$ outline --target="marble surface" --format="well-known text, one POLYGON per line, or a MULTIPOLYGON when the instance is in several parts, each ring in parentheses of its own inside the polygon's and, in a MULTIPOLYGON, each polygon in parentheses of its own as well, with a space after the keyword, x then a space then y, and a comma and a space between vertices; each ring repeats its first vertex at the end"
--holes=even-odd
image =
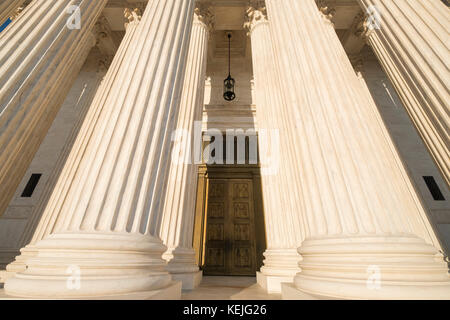
MULTIPOLYGON (((256 282, 256 277, 240 277, 210 276, 206 276, 199 287, 191 291, 183 290, 181 298, 183 300, 281 300, 281 294, 267 294, 256 282)), ((16 299, 11 297, 6 296, 1 286, 0 287, 0 300, 16 299)), ((144 295, 136 295, 130 299, 147 299, 144 295)))
POLYGON ((232 276, 228 277, 224 276, 204 276, 202 282, 199 287, 192 291, 183 291, 182 296, 182 300, 281 300, 281 294, 267 294, 256 282, 256 277, 244 277, 232 276))
MULTIPOLYGON (((76 300, 80 299, 85 300, 180 300, 180 295, 182 283, 178 281, 175 281, 170 283, 167 287, 156 290, 128 293, 130 294, 112 295, 93 297, 75 298, 71 298, 68 300, 76 300)), ((6 294, 1 284, 0 287, 0 301, 3 300, 58 300, 51 298, 42 298, 14 297, 6 294)))

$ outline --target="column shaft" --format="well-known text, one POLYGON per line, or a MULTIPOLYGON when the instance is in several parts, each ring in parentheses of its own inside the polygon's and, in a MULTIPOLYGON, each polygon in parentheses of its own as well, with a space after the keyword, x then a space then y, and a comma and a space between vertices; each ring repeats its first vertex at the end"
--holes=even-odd
POLYGON ((257 119, 259 133, 260 159, 262 165, 261 174, 267 242, 268 248, 264 254, 265 258, 263 267, 258 275, 258 283, 269 292, 281 292, 281 282, 292 282, 294 277, 300 270, 298 264, 300 258, 297 249, 306 234, 303 230, 301 200, 294 191, 298 189, 296 175, 292 175, 297 165, 294 156, 295 141, 291 138, 292 124, 286 111, 286 103, 282 93, 278 70, 275 61, 269 24, 266 17, 266 11, 263 3, 254 2, 248 10, 248 20, 247 25, 251 37, 253 66, 256 93, 257 119))
MULTIPOLYGON (((7 266, 8 278, 15 273, 26 270, 26 262, 29 258, 37 255, 38 249, 35 244, 51 234, 55 229, 55 225, 59 218, 64 200, 65 194, 71 185, 77 170, 78 163, 83 154, 85 141, 84 139, 76 139, 76 137, 70 137, 76 141, 71 143, 71 149, 63 151, 69 155, 62 155, 63 163, 58 162, 58 166, 62 166, 56 182, 55 186, 50 190, 45 191, 50 193, 47 200, 39 203, 35 211, 42 212, 36 228, 30 241, 25 247, 20 250, 21 254, 14 259, 16 260, 7 266)), ((129 21, 126 25, 126 32, 111 64, 108 68, 109 75, 103 79, 97 91, 104 94, 97 93, 92 101, 92 105, 99 105, 101 100, 110 92, 114 83, 114 79, 117 77, 120 66, 126 55, 128 47, 139 23, 141 16, 141 8, 133 10, 126 8, 124 14, 125 18, 129 21)), ((92 135, 92 131, 97 124, 100 107, 88 109, 86 115, 81 123, 77 124, 74 130, 80 136, 87 137, 92 135)))
MULTIPOLYGON (((64 165, 57 183, 46 205, 46 207, 41 219, 30 243, 31 246, 52 233, 55 229, 55 225, 59 218, 64 201, 65 193, 71 185, 77 171, 77 167, 85 149, 86 138, 82 139, 78 137, 75 141, 68 157, 64 165)), ((101 105, 103 99, 110 93, 113 88, 114 82, 119 73, 121 65, 126 57, 127 51, 140 20, 140 9, 133 11, 127 8, 124 13, 129 22, 126 26, 126 32, 120 46, 117 51, 111 64, 108 69, 108 74, 103 80, 91 105, 96 106, 101 105)), ((80 137, 87 137, 91 136, 98 122, 99 112, 101 111, 101 107, 92 107, 88 110, 80 129, 77 130, 80 137)))
MULTIPOLYGON (((70 168, 64 169, 62 173, 71 175, 70 183, 62 183, 64 190, 55 190, 55 201, 48 204, 47 209, 56 211, 45 216, 55 220, 49 234, 35 244, 38 254, 27 261, 27 270, 6 281, 5 288, 7 294, 21 296, 89 297, 161 291, 170 286, 171 278, 167 271, 162 255, 166 248, 158 237, 162 206, 161 200, 165 195, 170 157, 170 137, 176 125, 193 16, 193 0, 150 0, 139 24, 132 32, 127 32, 102 87, 98 92, 76 141, 68 161, 70 168), (79 286, 74 290, 67 285, 67 267, 78 269, 79 286)), ((45 227, 40 232, 47 232, 45 227)))
POLYGON ((394 182, 399 181, 403 181, 407 188, 401 185, 398 186, 398 190, 407 196, 410 195, 413 199, 416 205, 414 211, 416 210, 419 218, 414 227, 414 233, 425 239, 429 239, 429 242, 433 244, 438 249, 442 251, 441 245, 433 229, 433 227, 427 215, 427 213, 412 183, 405 166, 404 166, 393 140, 390 137, 389 131, 380 114, 376 103, 372 97, 370 90, 364 78, 360 69, 364 68, 363 62, 360 60, 361 65, 354 65, 356 73, 368 102, 372 109, 372 121, 379 123, 385 140, 389 144, 393 157, 389 157, 392 166, 398 168, 396 179, 392 180, 394 182))
POLYGON ((172 155, 161 228, 160 233, 161 238, 168 249, 163 256, 168 262, 168 269, 174 279, 183 280, 183 289, 192 289, 198 285, 201 279, 201 273, 196 262, 193 246, 193 233, 195 213, 195 202, 197 191, 197 167, 195 163, 194 144, 194 121, 201 121, 204 101, 204 96, 209 33, 212 22, 212 16, 207 8, 199 7, 196 9, 191 37, 182 96, 176 134, 172 137, 176 139, 175 151, 172 155))
POLYGON ((271 23, 277 59, 281 72, 281 78, 290 113, 296 124, 295 137, 297 142, 296 157, 300 165, 298 171, 301 187, 298 191, 304 202, 304 216, 307 222, 306 237, 299 249, 303 259, 300 263, 301 272, 295 277, 295 287, 304 292, 328 297, 351 298, 426 298, 441 297, 448 294, 450 285, 446 264, 431 243, 431 238, 419 212, 414 197, 407 191, 408 187, 399 171, 394 154, 379 122, 374 121, 373 110, 336 34, 317 7, 315 0, 267 0, 268 12, 271 23), (372 270, 379 276, 380 286, 375 288, 369 284, 372 270))
POLYGON ((78 0, 47 0, 45 1, 33 1, 24 13, 9 26, 0 36, 0 214, 5 210, 40 144, 44 138, 64 99, 82 65, 81 57, 86 57, 86 52, 93 44, 91 31, 107 0, 96 1, 78 0), (70 17, 67 10, 73 5, 78 5, 81 12, 81 29, 69 29, 67 23, 70 17))
POLYGON ((449 8, 439 0, 419 1, 404 0, 394 1, 366 0, 357 0, 363 9, 368 13, 366 25, 368 29, 365 35, 369 43, 378 57, 380 62, 397 91, 408 113, 438 166, 446 182, 450 186, 450 108, 449 79, 448 75, 450 55, 449 51, 448 30, 450 29, 449 8))

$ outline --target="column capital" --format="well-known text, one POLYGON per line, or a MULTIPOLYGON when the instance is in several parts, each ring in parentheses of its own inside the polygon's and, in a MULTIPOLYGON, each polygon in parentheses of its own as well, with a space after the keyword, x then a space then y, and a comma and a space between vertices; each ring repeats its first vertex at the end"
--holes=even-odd
POLYGON ((255 27, 262 23, 267 23, 268 19, 265 1, 263 0, 250 0, 248 7, 246 11, 245 19, 244 28, 248 30, 248 35, 252 32, 255 27))
POLYGON ((336 7, 335 9, 336 1, 334 0, 316 0, 316 3, 322 16, 326 21, 334 26, 334 24, 333 20, 335 16, 336 12, 336 7))
POLYGON ((144 9, 145 9, 143 4, 137 4, 136 7, 132 8, 129 7, 124 9, 124 17, 126 21, 125 24, 125 29, 127 29, 130 24, 138 24, 141 20, 143 13, 144 9))
POLYGON ((95 41, 96 45, 104 38, 107 38, 110 31, 109 25, 107 20, 105 16, 102 14, 98 19, 92 31, 93 36, 95 37, 95 41))
POLYGON ((120 40, 115 36, 108 21, 106 17, 102 14, 97 21, 92 31, 94 40, 94 44, 99 50, 105 58, 104 61, 107 63, 103 64, 108 68, 111 63, 114 56, 117 51, 120 44, 120 40))
POLYGON ((360 53, 364 46, 366 45, 367 41, 366 37, 368 30, 365 20, 365 15, 362 10, 355 15, 350 27, 344 34, 341 40, 343 46, 348 55, 354 55, 360 53))
POLYGON ((211 8, 211 2, 209 1, 203 1, 201 2, 197 2, 194 11, 194 24, 199 24, 203 25, 207 28, 209 32, 213 30, 215 25, 215 16, 212 11, 211 8))
POLYGON ((368 13, 364 13, 362 10, 355 18, 353 25, 354 27, 354 35, 361 38, 365 41, 367 41, 368 37, 374 32, 374 28, 372 27, 370 22, 372 18, 372 15, 368 13))

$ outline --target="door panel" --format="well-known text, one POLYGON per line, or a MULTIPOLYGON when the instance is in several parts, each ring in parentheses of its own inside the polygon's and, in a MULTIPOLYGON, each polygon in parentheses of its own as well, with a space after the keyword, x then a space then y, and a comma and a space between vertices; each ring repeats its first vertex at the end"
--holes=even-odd
POLYGON ((211 274, 223 274, 227 271, 226 260, 226 237, 227 187, 227 180, 216 180, 209 184, 207 215, 206 249, 205 252, 206 256, 205 267, 211 274))
POLYGON ((256 271, 256 258, 254 220, 253 195, 253 181, 246 179, 211 179, 209 182, 209 190, 208 195, 205 257, 204 274, 209 275, 254 275, 256 271))

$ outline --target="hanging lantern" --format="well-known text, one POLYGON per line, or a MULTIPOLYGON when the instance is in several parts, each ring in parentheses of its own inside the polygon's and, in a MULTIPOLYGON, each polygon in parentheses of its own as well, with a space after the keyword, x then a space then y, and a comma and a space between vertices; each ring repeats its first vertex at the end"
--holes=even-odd
POLYGON ((227 101, 232 101, 236 98, 235 91, 235 81, 231 76, 231 33, 228 34, 229 46, 229 72, 228 76, 224 81, 224 99, 227 101))

